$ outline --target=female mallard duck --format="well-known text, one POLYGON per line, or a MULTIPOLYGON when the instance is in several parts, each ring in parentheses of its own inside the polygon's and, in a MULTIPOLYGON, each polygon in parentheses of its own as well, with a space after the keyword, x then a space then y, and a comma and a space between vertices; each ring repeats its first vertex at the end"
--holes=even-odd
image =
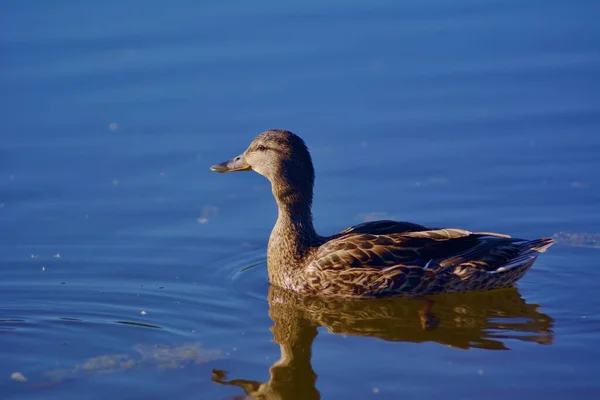
POLYGON ((545 238, 529 241, 495 233, 471 232, 460 229, 430 229, 417 224, 384 220, 360 224, 328 237, 318 236, 313 226, 311 210, 313 194, 314 170, 310 154, 303 140, 293 133, 283 130, 270 130, 259 134, 242 154, 226 162, 212 166, 211 171, 228 172, 253 170, 269 179, 279 209, 278 218, 269 239, 267 257, 269 281, 274 285, 302 293, 343 296, 370 297, 390 296, 406 294, 413 295, 484 290, 510 286, 524 275, 538 256, 553 244, 553 239, 545 238))

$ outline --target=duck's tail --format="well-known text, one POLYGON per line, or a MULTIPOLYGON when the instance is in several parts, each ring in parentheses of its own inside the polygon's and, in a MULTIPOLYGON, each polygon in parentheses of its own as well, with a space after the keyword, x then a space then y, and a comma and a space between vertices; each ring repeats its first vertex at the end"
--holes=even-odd
POLYGON ((523 274, 533 263, 538 256, 554 244, 554 240, 550 238, 541 238, 533 240, 520 242, 515 244, 518 250, 516 256, 497 268, 497 269, 491 273, 500 273, 516 269, 522 269, 523 274))
POLYGON ((465 291, 486 290, 511 286, 529 270, 539 255, 547 250, 554 242, 550 237, 532 240, 510 239, 499 239, 485 243, 493 248, 481 248, 476 252, 469 253, 466 261, 453 267, 453 273, 449 276, 454 280, 450 285, 453 291, 465 291))
POLYGON ((517 247, 517 255, 512 258, 495 270, 489 272, 489 279, 485 286, 489 289, 505 287, 509 287, 524 276, 534 263, 539 255, 547 250, 554 242, 551 238, 543 238, 534 240, 514 243, 517 247))
POLYGON ((539 239, 533 240, 523 243, 523 246, 529 246, 530 250, 540 253, 544 252, 555 243, 554 239, 550 238, 543 238, 539 239))

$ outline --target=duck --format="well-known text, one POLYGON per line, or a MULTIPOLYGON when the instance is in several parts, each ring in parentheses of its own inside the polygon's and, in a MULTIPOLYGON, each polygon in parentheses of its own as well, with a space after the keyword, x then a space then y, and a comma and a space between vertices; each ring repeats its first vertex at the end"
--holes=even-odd
POLYGON ((476 232, 455 228, 429 228, 415 223, 387 220, 364 222, 329 236, 321 236, 315 231, 312 214, 313 193, 315 173, 310 153, 303 139, 289 130, 272 129, 260 133, 240 155, 210 167, 211 171, 221 173, 253 171, 269 179, 278 210, 278 216, 269 238, 267 249, 267 270, 270 284, 285 289, 304 294, 324 296, 361 297, 417 296, 490 290, 513 286, 531 267, 539 255, 547 250, 554 242, 550 237, 531 240, 514 238, 504 234, 489 232, 476 232))

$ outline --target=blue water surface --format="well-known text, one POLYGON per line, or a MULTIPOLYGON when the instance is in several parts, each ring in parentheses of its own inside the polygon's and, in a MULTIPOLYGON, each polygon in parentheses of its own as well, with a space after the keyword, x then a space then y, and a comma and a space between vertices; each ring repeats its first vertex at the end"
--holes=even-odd
POLYGON ((598 295, 600 238, 600 3, 592 0, 374 1, 309 0, 304 2, 178 1, 6 1, 0 5, 0 380, 1 399, 231 399, 248 392, 278 398, 468 399, 595 398, 600 394, 600 299, 598 295), (428 225, 501 232, 527 238, 556 235, 557 242, 513 290, 440 298, 432 309, 440 325, 427 330, 420 316, 420 302, 407 300, 377 303, 306 302, 270 289, 266 277, 266 243, 277 213, 267 180, 254 173, 215 175, 207 167, 242 152, 255 135, 268 128, 288 128, 304 138, 311 150, 317 174, 313 212, 319 233, 328 234, 370 219, 401 219, 428 225))

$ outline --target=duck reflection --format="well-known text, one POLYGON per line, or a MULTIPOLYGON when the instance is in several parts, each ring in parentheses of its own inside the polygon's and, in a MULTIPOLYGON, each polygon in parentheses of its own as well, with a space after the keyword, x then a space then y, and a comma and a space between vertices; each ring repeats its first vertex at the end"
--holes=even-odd
POLYGON ((508 340, 516 340, 548 345, 553 341, 553 318, 538 311, 539 305, 526 303, 515 288, 476 293, 439 295, 430 300, 418 300, 406 298, 366 299, 354 299, 307 297, 271 286, 268 293, 269 314, 274 323, 272 327, 275 342, 279 344, 281 356, 270 368, 270 379, 266 382, 238 379, 228 380, 226 371, 214 370, 212 380, 219 384, 240 386, 249 398, 262 399, 319 399, 320 395, 315 386, 317 376, 311 366, 311 348, 319 327, 324 327, 331 333, 374 337, 390 341, 415 342, 434 342, 460 349, 475 348, 493 350, 508 350, 508 340))

